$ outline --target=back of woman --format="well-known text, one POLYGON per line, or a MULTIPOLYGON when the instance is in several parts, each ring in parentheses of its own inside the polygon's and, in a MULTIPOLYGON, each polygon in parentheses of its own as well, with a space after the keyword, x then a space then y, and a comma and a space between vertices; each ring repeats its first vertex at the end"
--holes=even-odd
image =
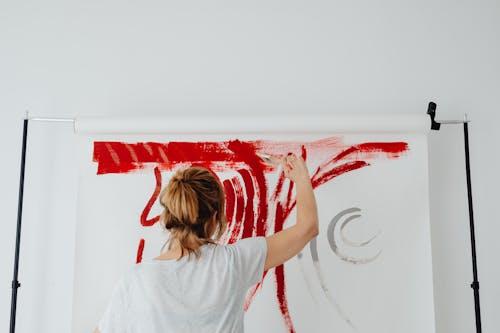
POLYGON ((127 273, 118 284, 124 304, 112 308, 128 310, 120 316, 116 313, 114 322, 104 320, 100 326, 102 332, 243 332, 243 304, 247 290, 262 278, 267 249, 265 237, 245 239, 232 245, 218 245, 208 244, 200 247, 200 258, 188 260, 186 256, 178 260, 151 259, 138 264, 127 273))
POLYGON ((298 253, 317 232, 317 213, 311 185, 305 164, 292 157, 292 162, 282 159, 285 175, 297 182, 297 224, 271 236, 246 238, 229 245, 216 244, 226 230, 225 205, 223 188, 217 177, 208 170, 200 167, 193 167, 177 171, 160 195, 160 202, 164 207, 160 220, 169 235, 167 251, 163 251, 158 257, 143 261, 129 269, 116 284, 107 307, 96 328, 96 333, 225 332, 243 332, 244 301, 248 289, 262 279, 264 271, 281 264, 298 253))

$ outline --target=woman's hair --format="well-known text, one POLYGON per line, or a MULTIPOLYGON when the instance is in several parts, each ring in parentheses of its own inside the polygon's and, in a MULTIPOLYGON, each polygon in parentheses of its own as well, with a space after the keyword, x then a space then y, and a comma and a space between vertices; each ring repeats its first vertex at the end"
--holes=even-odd
POLYGON ((165 228, 170 232, 169 249, 173 238, 179 242, 181 249, 181 257, 187 250, 189 257, 192 253, 199 257, 199 246, 217 241, 226 230, 225 199, 223 188, 217 176, 207 169, 202 167, 194 166, 176 171, 165 188, 161 191, 159 199, 164 209, 160 216, 160 220, 165 228))

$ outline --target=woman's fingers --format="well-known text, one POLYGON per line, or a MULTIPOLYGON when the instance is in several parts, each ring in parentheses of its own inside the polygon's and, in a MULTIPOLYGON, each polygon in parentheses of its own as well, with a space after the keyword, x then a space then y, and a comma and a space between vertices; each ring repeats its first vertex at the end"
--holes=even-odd
POLYGON ((280 162, 283 167, 283 171, 286 177, 290 179, 294 179, 300 175, 298 174, 302 174, 304 170, 303 165, 305 168, 305 161, 301 160, 303 159, 292 153, 288 153, 286 156, 282 156, 280 160, 280 162))
POLYGON ((289 155, 285 158, 287 159, 287 163, 294 165, 296 161, 296 156, 293 154, 289 155))
POLYGON ((292 169, 292 167, 289 163, 286 157, 286 156, 281 158, 281 164, 283 168, 283 171, 285 175, 285 177, 289 178, 290 177, 290 173, 292 169))
POLYGON ((287 178, 290 170, 290 167, 287 162, 286 160, 287 159, 283 157, 280 162, 280 164, 281 164, 283 168, 283 172, 285 173, 285 176, 287 176, 287 178))
POLYGON ((289 178, 290 176, 290 169, 286 167, 285 167, 283 171, 284 171, 285 177, 289 178))
POLYGON ((287 162, 286 157, 282 157, 280 160, 280 163, 283 167, 284 169, 287 165, 287 162))

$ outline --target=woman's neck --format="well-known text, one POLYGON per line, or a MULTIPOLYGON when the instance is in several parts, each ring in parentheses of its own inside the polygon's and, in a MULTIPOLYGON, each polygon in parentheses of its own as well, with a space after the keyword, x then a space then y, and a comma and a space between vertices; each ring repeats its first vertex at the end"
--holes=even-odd
MULTIPOLYGON (((170 244, 171 245, 157 257, 154 258, 157 259, 176 259, 180 257, 181 257, 182 251, 181 247, 177 239, 172 239, 170 244)), ((200 245, 194 244, 193 247, 194 249, 198 249, 200 245)), ((184 251, 184 256, 188 254, 187 251, 184 251)))

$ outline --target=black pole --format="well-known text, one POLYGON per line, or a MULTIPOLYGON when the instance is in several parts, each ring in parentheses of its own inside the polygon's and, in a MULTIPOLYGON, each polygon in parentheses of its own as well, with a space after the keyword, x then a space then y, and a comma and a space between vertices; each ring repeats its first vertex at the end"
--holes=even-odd
POLYGON ((14 270, 12 284, 11 310, 10 323, 10 328, 9 332, 14 333, 15 331, 16 310, 17 304, 17 290, 21 285, 18 280, 19 257, 22 215, 23 202, 24 186, 25 165, 26 155, 27 138, 28 126, 28 119, 24 119, 23 130, 22 152, 21 159, 20 181, 19 186, 18 206, 17 221, 15 252, 14 270))
POLYGON ((465 153, 466 174, 467 182, 468 203, 469 213, 470 235, 471 241, 472 261, 473 277, 473 281, 471 285, 474 295, 475 314, 476 326, 476 333, 482 333, 481 322, 480 306, 479 289, 479 285, 477 269, 476 251, 475 232, 473 213, 473 204, 472 200, 471 179, 470 169, 469 150, 468 127, 468 123, 464 122, 464 131, 465 153))
MULTIPOLYGON (((474 298, 475 311, 476 333, 482 333, 481 322, 480 303, 479 290, 479 285, 477 269, 476 249, 475 232, 473 212, 473 207, 471 183, 470 164, 468 129, 468 123, 466 119, 463 123, 464 135, 465 165, 466 169, 467 191, 468 201, 469 221, 471 244, 472 259, 473 277, 473 281, 470 286, 473 290, 474 298)), ((457 124, 457 121, 446 121, 438 122, 435 120, 436 112, 436 103, 430 102, 428 106, 427 114, 430 116, 431 122, 431 130, 439 130, 442 124, 457 124)))

